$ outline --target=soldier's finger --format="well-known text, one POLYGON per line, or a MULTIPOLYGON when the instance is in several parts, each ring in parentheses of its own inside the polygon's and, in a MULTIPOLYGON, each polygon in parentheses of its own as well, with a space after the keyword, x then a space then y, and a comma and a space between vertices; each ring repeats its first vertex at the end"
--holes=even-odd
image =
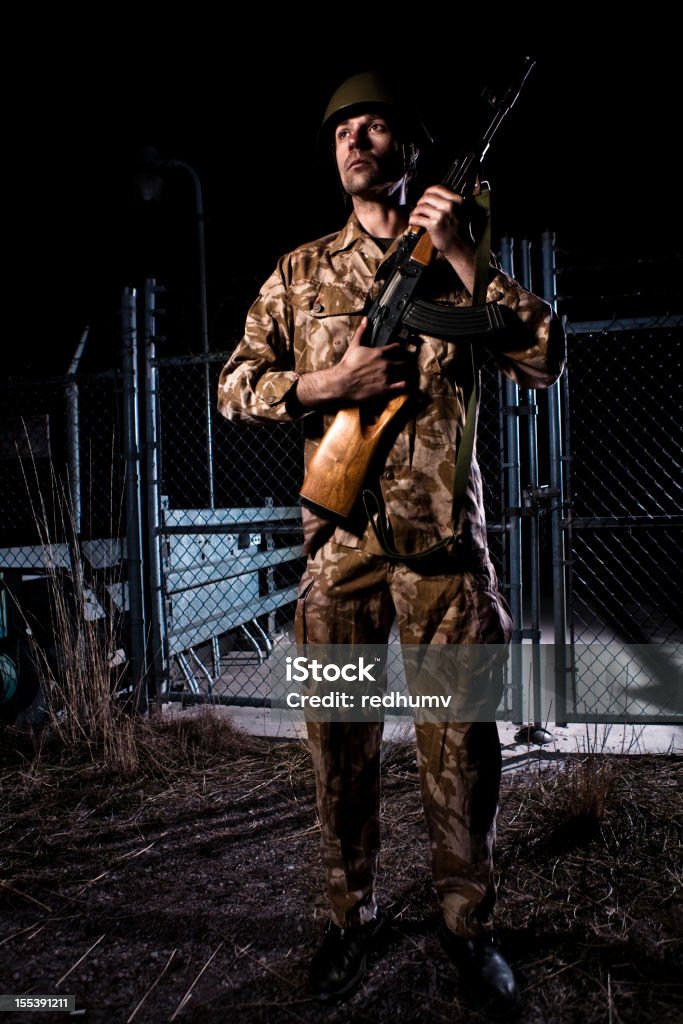
POLYGON ((353 334, 348 347, 356 347, 361 345, 362 338, 368 325, 368 316, 363 316, 358 327, 353 334))
POLYGON ((435 185, 426 189, 422 199, 428 198, 433 200, 434 199, 446 200, 447 202, 459 204, 463 203, 463 197, 459 194, 452 191, 441 185, 435 185))

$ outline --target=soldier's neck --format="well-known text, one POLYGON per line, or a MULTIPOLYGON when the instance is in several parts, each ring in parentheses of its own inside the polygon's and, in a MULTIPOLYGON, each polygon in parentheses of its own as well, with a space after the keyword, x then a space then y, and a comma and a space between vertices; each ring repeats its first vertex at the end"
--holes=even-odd
POLYGON ((401 234, 408 227, 408 207, 364 199, 358 196, 353 196, 354 211, 364 230, 369 234, 375 237, 386 238, 394 238, 401 234))

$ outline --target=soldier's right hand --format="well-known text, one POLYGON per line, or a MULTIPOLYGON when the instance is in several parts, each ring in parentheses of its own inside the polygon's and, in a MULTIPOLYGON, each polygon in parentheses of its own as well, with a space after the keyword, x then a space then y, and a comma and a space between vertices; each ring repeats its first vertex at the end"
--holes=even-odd
POLYGON ((352 336, 347 349, 336 369, 340 391, 339 397, 361 402, 371 399, 390 396, 407 391, 407 374, 408 368, 402 346, 396 342, 376 349, 362 344, 362 339, 368 325, 368 317, 363 317, 359 326, 352 336))
POLYGON ((359 403, 369 400, 388 397, 407 392, 408 366, 402 346, 396 342, 378 349, 362 345, 362 338, 368 324, 368 317, 364 317, 354 333, 342 358, 336 365, 302 374, 297 381, 295 395, 300 407, 304 409, 312 409, 345 402, 359 403))

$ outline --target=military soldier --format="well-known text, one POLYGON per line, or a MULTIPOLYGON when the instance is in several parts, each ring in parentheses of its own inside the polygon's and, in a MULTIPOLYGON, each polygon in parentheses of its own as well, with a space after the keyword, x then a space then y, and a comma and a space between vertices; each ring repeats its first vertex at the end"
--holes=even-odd
MULTIPOLYGON (((324 115, 322 131, 333 148, 339 178, 354 207, 344 228, 283 256, 248 314, 245 335, 220 375, 219 408, 227 418, 247 421, 304 420, 307 462, 339 405, 370 403, 408 392, 411 397, 374 484, 385 533, 405 559, 390 558, 365 515, 341 526, 303 509, 308 564, 300 587, 296 624, 298 642, 321 644, 386 643, 395 620, 403 644, 508 644, 512 625, 488 555, 480 473, 475 458, 457 524, 451 522, 455 457, 462 435, 472 374, 469 343, 419 334, 410 345, 363 346, 367 303, 380 289, 387 262, 409 224, 427 230, 438 255, 425 278, 430 300, 454 306, 471 304, 474 281, 474 248, 463 198, 440 185, 429 186, 411 210, 406 195, 424 137, 423 126, 386 82, 372 72, 347 79, 334 94, 324 115), (451 537, 436 560, 411 557, 451 537)), ((495 898, 493 855, 501 757, 495 720, 416 722, 418 765, 430 841, 433 879, 444 919, 444 944, 482 1000, 510 1010, 519 1002, 514 976, 495 939, 492 914, 495 898)), ((316 774, 322 852, 332 916, 308 979, 314 996, 324 1002, 350 994, 365 974, 367 955, 386 923, 374 893, 379 851, 379 787, 381 724, 375 722, 310 721, 307 728, 316 774)), ((490 344, 506 375, 525 387, 548 387, 561 372, 561 328, 550 307, 504 274, 491 269, 486 300, 506 306, 512 327, 490 344)))

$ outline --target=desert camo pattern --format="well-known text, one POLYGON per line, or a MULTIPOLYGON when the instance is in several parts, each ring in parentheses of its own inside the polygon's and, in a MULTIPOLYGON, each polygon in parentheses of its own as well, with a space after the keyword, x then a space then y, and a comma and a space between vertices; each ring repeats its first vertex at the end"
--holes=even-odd
MULTIPOLYGON (((456 530, 457 542, 437 557, 412 564, 386 560, 364 516, 342 528, 304 511, 304 531, 310 558, 299 591, 296 620, 297 642, 313 644, 385 644, 395 619, 404 644, 506 645, 513 627, 488 557, 481 478, 475 456, 467 494, 456 530)), ((281 259, 248 314, 245 334, 220 375, 218 401, 221 412, 229 419, 256 423, 303 418, 306 463, 331 421, 332 414, 306 413, 296 404, 295 384, 301 374, 329 367, 341 359, 370 297, 377 294, 396 242, 384 253, 353 215, 341 231, 301 247, 281 259)), ((469 938, 491 929, 495 894, 493 856, 501 758, 493 711, 488 721, 416 721, 420 786, 429 834, 433 879, 447 927, 469 938)), ((451 534, 453 474, 473 373, 470 344, 420 335, 407 344, 414 357, 416 387, 373 487, 381 494, 393 545, 403 553, 422 551, 451 534)), ((364 923, 376 913, 375 883, 380 850, 380 722, 310 721, 306 724, 316 775, 322 853, 333 920, 341 927, 364 923)), ((490 343, 491 352, 504 373, 524 387, 548 387, 560 373, 563 347, 562 329, 550 306, 502 273, 492 269, 487 297, 515 311, 521 327, 490 343)), ((448 264, 437 259, 421 297, 457 306, 472 303, 448 264)), ((452 686, 482 687, 495 709, 503 686, 500 666, 493 660, 485 671, 452 686)))

